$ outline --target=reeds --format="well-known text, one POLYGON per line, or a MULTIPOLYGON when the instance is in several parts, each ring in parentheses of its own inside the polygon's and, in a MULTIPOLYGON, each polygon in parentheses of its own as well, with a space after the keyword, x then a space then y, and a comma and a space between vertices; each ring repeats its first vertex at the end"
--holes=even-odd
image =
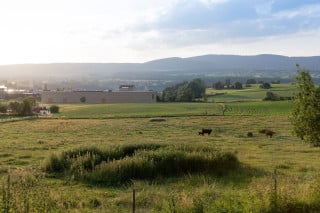
POLYGON ((76 180, 80 180, 94 184, 113 186, 128 184, 134 179, 150 180, 156 178, 167 178, 180 176, 188 174, 199 173, 218 175, 222 175, 228 173, 228 171, 238 168, 240 164, 234 153, 226 152, 221 152, 215 148, 193 145, 180 145, 148 144, 129 144, 127 145, 112 147, 106 149, 94 147, 81 148, 60 153, 59 155, 53 154, 47 161, 44 168, 47 173, 51 173, 63 176, 71 177, 76 180))

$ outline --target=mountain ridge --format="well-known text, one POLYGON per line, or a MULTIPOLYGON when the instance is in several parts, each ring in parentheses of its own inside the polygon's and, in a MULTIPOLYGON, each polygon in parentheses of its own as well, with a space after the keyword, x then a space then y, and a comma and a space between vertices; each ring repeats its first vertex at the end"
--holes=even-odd
POLYGON ((183 74, 213 74, 218 73, 228 75, 235 73, 239 75, 244 75, 265 72, 266 76, 268 73, 285 72, 291 73, 296 71, 296 63, 311 72, 320 73, 320 56, 312 56, 292 57, 280 55, 267 54, 253 55, 233 55, 211 54, 195 56, 185 58, 175 57, 163 58, 149 61, 142 63, 59 63, 35 64, 0 65, 0 70, 1 78, 15 78, 19 77, 32 78, 41 78, 54 77, 69 78, 83 76, 101 76, 110 78, 123 77, 127 75, 140 76, 146 75, 150 76, 157 73, 175 73, 176 75, 183 74))

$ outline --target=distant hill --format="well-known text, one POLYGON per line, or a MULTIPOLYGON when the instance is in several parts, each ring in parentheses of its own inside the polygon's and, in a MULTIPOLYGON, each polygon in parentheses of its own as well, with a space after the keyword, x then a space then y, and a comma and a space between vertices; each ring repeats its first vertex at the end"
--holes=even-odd
POLYGON ((151 61, 143 64, 144 68, 152 70, 158 70, 169 71, 173 70, 180 71, 188 70, 211 71, 219 71, 223 70, 228 71, 233 71, 237 70, 242 71, 257 71, 261 70, 270 71, 278 70, 285 71, 296 71, 296 64, 301 64, 299 65, 311 71, 320 71, 320 56, 308 57, 291 57, 276 55, 271 55, 265 54, 263 55, 249 56, 227 55, 206 55, 187 58, 170 58, 151 61))
POLYGON ((155 80, 159 79, 163 80, 170 76, 174 76, 177 78, 180 76, 244 76, 291 78, 296 74, 296 64, 298 63, 302 67, 306 68, 316 76, 320 78, 320 56, 306 57, 289 57, 285 56, 264 54, 264 55, 249 56, 229 55, 207 55, 184 58, 178 58, 178 57, 155 60, 144 63, 65 63, 43 64, 0 65, 0 80, 16 78, 21 78, 39 80, 84 78, 96 78, 100 79, 104 78, 131 79, 151 79, 155 80))

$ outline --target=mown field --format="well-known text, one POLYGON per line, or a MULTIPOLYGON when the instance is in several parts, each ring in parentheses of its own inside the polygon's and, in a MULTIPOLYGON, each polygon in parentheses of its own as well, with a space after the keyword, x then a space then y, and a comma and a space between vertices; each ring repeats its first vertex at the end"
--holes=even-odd
POLYGON ((172 117, 195 116, 208 116, 223 115, 222 111, 225 106, 227 109, 224 115, 273 115, 284 114, 288 115, 291 109, 291 105, 290 101, 280 101, 274 102, 260 101, 255 103, 250 102, 216 103, 168 103, 146 104, 122 104, 124 105, 114 104, 102 105, 98 104, 94 105, 79 104, 71 105, 73 104, 60 105, 61 113, 53 116, 53 118, 70 119, 98 119, 121 118, 139 118, 162 117, 172 117))
POLYGON ((253 84, 249 87, 245 87, 242 89, 237 90, 231 89, 216 90, 214 89, 207 89, 206 93, 208 97, 208 101, 215 102, 224 102, 245 101, 261 101, 266 95, 266 91, 270 91, 282 97, 292 97, 294 92, 295 92, 295 86, 292 84, 272 84, 272 87, 269 89, 261 89, 259 88, 259 84, 253 84))
POLYGON ((73 105, 60 105, 60 114, 28 120, 2 120, 0 124, 0 172, 2 179, 0 208, 5 212, 132 212, 132 190, 136 191, 136 212, 320 212, 320 163, 319 158, 320 148, 311 147, 292 135, 292 128, 289 117, 292 105, 290 101, 260 102, 192 103, 120 104, 90 105, 85 104, 73 105), (269 129, 276 132, 272 139, 258 132, 263 129, 269 129), (202 128, 212 128, 212 135, 198 135, 202 128), (227 109, 223 117, 223 108, 227 109), (248 137, 249 131, 254 136, 248 137))

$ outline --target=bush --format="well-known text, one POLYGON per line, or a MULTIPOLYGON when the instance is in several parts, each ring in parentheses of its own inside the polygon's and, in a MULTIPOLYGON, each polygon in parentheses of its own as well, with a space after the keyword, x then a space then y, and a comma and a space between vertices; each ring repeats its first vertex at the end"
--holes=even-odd
POLYGON ((18 101, 10 102, 9 105, 9 109, 15 114, 19 116, 26 116, 31 115, 33 114, 32 109, 33 106, 35 105, 36 101, 33 97, 26 97, 28 98, 24 98, 22 101, 18 101))
POLYGON ((66 151, 59 154, 61 155, 52 154, 47 160, 44 166, 45 171, 51 173, 62 173, 66 172, 73 173, 80 170, 86 171, 90 171, 94 169, 94 167, 104 162, 108 162, 121 159, 127 157, 134 155, 136 151, 141 150, 154 150, 164 146, 165 145, 153 144, 149 144, 131 144, 120 146, 116 146, 106 149, 95 147, 81 147, 77 149, 66 151))
POLYGON ((276 94, 270 91, 269 91, 265 93, 267 94, 266 95, 264 99, 262 100, 265 101, 279 101, 280 99, 280 97, 276 94))
POLYGON ((270 89, 271 88, 271 84, 266 82, 264 83, 262 83, 259 87, 263 89, 270 89))
POLYGON ((0 104, 0 113, 6 113, 8 108, 8 106, 4 104, 0 104))
POLYGON ((81 180, 89 183, 102 185, 115 186, 125 184, 130 184, 132 179, 137 179, 150 180, 158 177, 165 178, 185 175, 195 173, 204 173, 208 174, 221 175, 225 174, 239 166, 239 162, 234 153, 223 153, 216 149, 212 149, 199 146, 182 146, 151 144, 130 144, 119 147, 112 147, 108 149, 100 149, 96 147, 86 148, 64 152, 57 156, 51 156, 45 166, 46 173, 58 173, 62 175, 66 175, 72 177, 76 180, 81 180))
POLYGON ((51 107, 49 108, 51 113, 59 113, 59 106, 55 105, 51 105, 53 106, 49 106, 51 107))

